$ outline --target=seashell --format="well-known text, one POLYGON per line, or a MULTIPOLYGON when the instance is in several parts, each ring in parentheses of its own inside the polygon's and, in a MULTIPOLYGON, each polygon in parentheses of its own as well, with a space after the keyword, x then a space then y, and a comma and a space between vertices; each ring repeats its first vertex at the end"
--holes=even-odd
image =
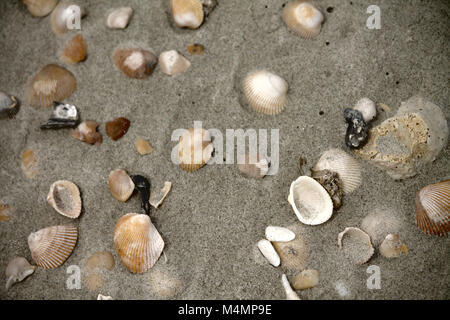
POLYGON ((416 200, 416 221, 417 225, 420 229, 428 234, 439 235, 439 236, 448 234, 450 230, 450 179, 441 182, 429 185, 423 188, 417 193, 416 200))
POLYGON ((172 0, 170 1, 172 16, 176 25, 182 28, 186 27, 192 29, 196 29, 202 24, 204 19, 204 15, 203 6, 201 0, 172 0))
POLYGON ((197 43, 193 43, 195 44, 192 44, 187 47, 187 51, 191 54, 203 54, 204 52, 204 46, 200 44, 197 43))
POLYGON ((33 16, 38 17, 43 17, 49 14, 54 9, 57 4, 59 0, 22 0, 25 5, 26 5, 28 10, 33 16))
MULTIPOLYGON (((294 240, 287 242, 278 242, 274 241, 272 244, 279 256, 281 261, 281 265, 286 268, 290 270, 299 270, 303 269, 306 265, 307 261, 309 257, 309 249, 308 245, 299 232, 295 232, 296 236, 294 240)), ((292 230, 296 230, 296 228, 289 228, 292 230)))
POLYGON ((178 157, 179 163, 182 169, 190 172, 195 171, 199 169, 207 163, 210 159, 212 155, 214 148, 211 139, 210 133, 204 129, 192 128, 185 131, 179 140, 178 149, 178 157))
POLYGON ((107 251, 102 251, 95 253, 89 257, 84 266, 86 270, 86 274, 84 278, 84 282, 87 288, 91 291, 98 291, 102 287, 104 282, 104 278, 103 274, 105 270, 113 271, 115 264, 113 255, 107 251))
POLYGON ((316 171, 312 170, 312 178, 321 184, 327 191, 331 198, 333 202, 333 207, 336 209, 340 208, 342 201, 342 184, 341 180, 336 172, 333 172, 328 170, 324 170, 316 171))
POLYGON ((59 36, 62 35, 68 31, 77 28, 76 24, 77 20, 83 18, 86 14, 85 10, 77 4, 73 2, 59 2, 52 12, 50 19, 51 19, 51 27, 54 33, 59 36))
POLYGON ((16 257, 10 261, 6 269, 5 274, 7 280, 6 285, 6 291, 14 284, 18 282, 22 281, 27 277, 34 273, 36 267, 29 264, 25 258, 21 257, 16 257))
POLYGON ((158 208, 159 206, 163 201, 171 189, 172 183, 167 181, 164 183, 164 187, 159 191, 155 191, 151 193, 149 201, 151 205, 155 208, 158 208))
POLYGON ((205 17, 209 15, 214 9, 217 4, 217 0, 200 0, 201 4, 202 3, 204 15, 205 17))
POLYGON ((238 169, 247 177, 259 179, 264 177, 268 173, 270 164, 268 160, 264 157, 259 154, 255 155, 254 157, 250 157, 249 153, 245 153, 243 164, 238 162, 238 169))
POLYGON ((98 294, 97 300, 114 300, 111 296, 107 296, 100 294, 98 294))
POLYGON ((133 9, 130 7, 120 7, 122 8, 117 8, 110 12, 107 18, 106 23, 107 26, 112 29, 125 29, 128 25, 133 13, 133 9))
POLYGON ((311 269, 306 269, 308 270, 304 270, 295 276, 294 276, 292 285, 295 290, 300 290, 312 288, 316 286, 319 282, 319 274, 317 270, 311 269))
POLYGON ((51 115, 49 119, 45 124, 41 125, 41 129, 57 129, 69 127, 74 127, 77 123, 79 119, 79 116, 77 108, 74 105, 66 104, 58 102, 54 102, 54 107, 51 115))
POLYGON ((132 194, 134 190, 135 186, 134 182, 132 180, 125 170, 117 169, 110 172, 108 179, 108 186, 111 193, 114 198, 122 202, 124 202, 128 200, 132 194))
POLYGON ((54 64, 45 65, 32 79, 27 89, 27 102, 34 107, 47 107, 52 106, 54 101, 62 101, 71 96, 75 91, 77 87, 77 80, 71 72, 64 68, 54 64))
POLYGON ((145 50, 136 48, 134 49, 117 49, 114 53, 113 59, 116 66, 119 69, 127 76, 134 79, 143 79, 148 77, 153 71, 158 63, 158 59, 155 54, 150 51, 145 50))
POLYGON ((399 256, 404 253, 407 254, 408 250, 405 244, 401 241, 400 242, 399 235, 397 234, 388 234, 385 239, 381 244, 379 248, 380 254, 385 257, 388 258, 394 258, 399 256))
POLYGON ((298 296, 297 294, 292 288, 285 274, 283 274, 282 277, 282 285, 285 291, 286 295, 286 300, 301 300, 298 296))
POLYGON ((280 266, 280 258, 279 256, 272 245, 271 242, 265 239, 261 239, 257 244, 258 247, 260 251, 270 264, 276 267, 280 266))
POLYGON ((152 146, 145 140, 141 138, 138 138, 135 143, 136 148, 139 154, 144 155, 151 153, 153 150, 152 146))
POLYGON ((374 102, 370 99, 366 97, 364 97, 357 102, 354 108, 356 110, 360 112, 365 122, 367 123, 374 119, 376 116, 376 107, 375 102, 374 102))
POLYGON ((126 134, 130 126, 130 122, 127 118, 121 117, 120 117, 108 122, 105 124, 106 133, 109 137, 115 141, 116 141, 122 137, 126 134))
POLYGON ((100 145, 102 142, 102 138, 101 133, 97 132, 97 128, 99 124, 95 121, 89 120, 87 120, 81 123, 80 124, 76 129, 72 130, 71 135, 74 138, 92 145, 93 144, 100 145))
POLYGON ((290 189, 289 197, 288 199, 297 217, 302 223, 310 225, 317 225, 326 222, 331 216, 333 212, 333 203, 329 194, 316 180, 307 176, 301 176, 291 184, 290 189))
POLYGON ((155 268, 149 275, 150 281, 150 285, 152 289, 159 297, 164 298, 169 298, 175 296, 179 292, 183 285, 182 281, 177 277, 167 272, 161 271, 155 268))
POLYGON ((7 204, 1 201, 0 202, 0 222, 3 221, 9 221, 11 218, 11 209, 10 205, 7 204))
POLYGON ((288 3, 283 9, 282 18, 288 28, 294 32, 302 37, 307 39, 312 38, 316 36, 320 33, 321 29, 321 25, 324 21, 324 17, 322 13, 311 3, 303 0, 296 0, 288 3))
POLYGON ((139 193, 141 197, 141 210, 143 214, 149 215, 150 211, 150 205, 149 201, 150 195, 150 191, 151 185, 149 179, 141 175, 132 175, 131 178, 135 185, 135 188, 139 193))
POLYGON ((143 214, 129 213, 120 218, 116 225, 114 232, 114 243, 116 251, 124 264, 131 273, 142 273, 147 271, 152 268, 162 253, 164 246, 164 242, 160 235, 148 216, 143 214))
POLYGON ((82 61, 86 60, 87 50, 87 45, 82 35, 79 34, 72 38, 72 39, 66 46, 61 54, 60 59, 64 62, 71 64, 75 64, 82 61))
POLYGON ((22 170, 27 178, 29 179, 33 179, 39 172, 37 159, 33 150, 29 149, 26 149, 22 154, 21 160, 21 164, 22 170))
POLYGON ((361 183, 361 176, 360 167, 357 161, 352 157, 344 151, 340 149, 331 149, 324 152, 321 156, 316 164, 313 168, 314 171, 327 170, 337 173, 342 182, 343 192, 346 194, 350 193, 357 189, 361 183))
POLYGON ((71 254, 76 244, 78 235, 77 228, 72 226, 59 225, 61 226, 54 226, 45 228, 30 234, 28 238, 28 243, 32 258, 37 265, 42 267, 45 269, 55 268, 63 264, 71 254))
POLYGON ((339 233, 338 238, 338 245, 340 249, 344 249, 344 254, 352 261, 357 264, 363 264, 367 262, 372 256, 374 252, 374 249, 371 243, 370 237, 365 232, 358 228, 352 227, 346 227, 343 232, 339 233), (343 248, 342 241, 345 235, 346 242, 345 240, 346 245, 343 248))
POLYGON ((47 202, 59 213, 65 216, 73 219, 78 217, 81 212, 81 199, 79 190, 77 186, 72 182, 65 180, 60 180, 55 182, 51 185, 50 190, 47 197, 47 202))
POLYGON ((358 148, 364 145, 367 140, 368 136, 368 127, 366 123, 363 118, 363 115, 357 109, 346 108, 344 111, 344 118, 348 126, 346 131, 345 142, 348 148, 358 148))
POLYGON ((288 84, 284 79, 268 71, 263 70, 259 71, 253 72, 246 76, 243 82, 243 92, 249 104, 255 111, 270 115, 275 115, 281 112, 284 108, 286 101, 286 94, 288 90, 288 84))
POLYGON ((365 216, 361 223, 361 229, 369 235, 373 244, 378 247, 385 238, 388 233, 396 234, 402 231, 404 224, 399 217, 396 211, 391 208, 376 208, 374 211, 365 216))
POLYGON ((0 91, 0 118, 9 117, 13 116, 18 110, 19 105, 17 100, 14 96, 10 96, 0 91))
POLYGON ((267 228, 266 226, 265 233, 266 239, 270 241, 285 242, 291 241, 295 239, 295 233, 288 229, 283 227, 272 226, 268 226, 267 228))
POLYGON ((191 63, 184 57, 174 50, 169 50, 171 51, 166 51, 161 53, 159 57, 159 64, 162 72, 168 75, 176 75, 184 72, 190 67, 191 63))

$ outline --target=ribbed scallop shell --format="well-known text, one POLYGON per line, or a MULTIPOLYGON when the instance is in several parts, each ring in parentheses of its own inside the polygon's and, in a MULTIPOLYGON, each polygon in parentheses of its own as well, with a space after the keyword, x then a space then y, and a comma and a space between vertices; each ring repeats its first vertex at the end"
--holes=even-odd
POLYGON ((348 194, 358 188, 361 183, 361 175, 359 163, 352 157, 341 149, 330 149, 322 154, 317 163, 313 169, 314 171, 327 170, 337 173, 342 182, 343 188, 344 193, 348 194))
POLYGON ((78 217, 81 212, 81 199, 79 190, 77 186, 72 182, 65 180, 60 180, 55 182, 51 185, 49 193, 47 197, 48 203, 59 213, 65 216, 73 219, 78 217))
POLYGON ((340 249, 344 249, 345 254, 347 255, 350 260, 357 264, 363 264, 367 262, 371 258, 374 253, 374 249, 370 240, 370 236, 360 229, 355 227, 346 227, 343 232, 339 233, 338 238, 338 245, 340 249), (344 242, 347 243, 344 247, 343 245, 343 241, 344 235, 346 239, 344 242))
POLYGON ((54 226, 42 229, 29 235, 28 239, 28 243, 32 258, 37 265, 46 269, 55 268, 63 264, 71 254, 76 244, 78 235, 77 228, 73 226, 66 226, 62 225, 60 226, 54 226))
POLYGON ((170 2, 172 14, 175 24, 179 27, 186 27, 191 29, 195 29, 199 27, 203 22, 204 17, 203 6, 201 0, 171 0, 170 2))
POLYGON ((116 225, 114 232, 114 243, 116 251, 124 264, 131 273, 142 273, 148 271, 156 262, 162 253, 164 246, 164 242, 160 235, 148 216, 143 214, 129 213, 120 218, 116 225))
POLYGON ((416 197, 416 221, 419 228, 428 234, 439 235, 447 235, 450 230, 450 179, 444 181, 426 186, 419 191, 416 197))
POLYGON ((213 150, 214 150, 210 134, 207 130, 203 129, 196 129, 192 128, 185 131, 179 140, 178 149, 178 153, 179 163, 182 169, 190 172, 195 171, 199 169, 203 166, 210 160, 213 150))
POLYGON ((270 115, 275 115, 279 113, 283 110, 286 103, 286 94, 288 90, 288 85, 286 81, 277 75, 265 70, 253 72, 246 76, 243 82, 243 92, 249 104, 255 111, 270 115))
POLYGON ((288 27, 288 28, 304 38, 312 38, 316 36, 320 33, 321 29, 321 25, 324 19, 322 14, 312 3, 302 0, 290 1, 284 8, 282 15, 283 20, 288 27))

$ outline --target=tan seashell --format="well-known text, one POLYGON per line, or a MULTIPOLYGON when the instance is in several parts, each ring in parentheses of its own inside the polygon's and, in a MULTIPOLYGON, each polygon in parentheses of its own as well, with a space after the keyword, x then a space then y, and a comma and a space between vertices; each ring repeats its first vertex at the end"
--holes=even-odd
POLYGON ((408 250, 406 246, 400 239, 398 234, 388 234, 385 239, 381 244, 379 248, 379 251, 381 255, 387 258, 394 258, 399 256, 404 253, 407 254, 408 250))
POLYGON ((119 69, 127 76, 134 79, 143 79, 148 77, 152 73, 156 66, 158 59, 155 54, 150 51, 137 48, 131 49, 117 49, 114 53, 113 59, 116 66, 119 69))
POLYGON ((361 172, 359 164, 356 159, 352 157, 344 151, 340 149, 331 149, 324 152, 321 156, 316 164, 313 169, 314 171, 327 170, 332 172, 336 172, 341 180, 344 193, 347 194, 352 192, 360 186, 361 182, 361 172))
POLYGON ((344 254, 351 260, 355 263, 359 264, 363 264, 369 261, 373 254, 374 250, 369 236, 365 232, 358 228, 354 227, 346 227, 343 232, 339 233, 338 238, 338 245, 340 249, 344 249, 344 254), (345 235, 346 237, 345 245, 343 248, 342 241, 345 235))
POLYGON ((72 182, 65 180, 60 180, 55 182, 51 185, 50 190, 47 197, 47 202, 60 214, 73 219, 78 217, 81 212, 81 204, 82 204, 79 190, 77 186, 72 182))
POLYGON ((133 273, 142 273, 150 270, 159 258, 164 248, 164 242, 160 235, 148 216, 143 214, 129 213, 120 218, 116 225, 114 232, 114 242, 115 248, 120 258, 129 271, 133 273))
POLYGON ((0 202, 0 221, 9 221, 11 218, 11 209, 10 205, 7 204, 1 201, 0 202))
POLYGON ((174 50, 169 50, 171 51, 166 51, 161 53, 159 57, 159 65, 162 72, 170 76, 179 74, 184 72, 190 67, 191 63, 184 57, 174 50))
POLYGON ((292 285, 295 290, 302 290, 312 288, 316 286, 319 282, 319 274, 317 270, 311 269, 307 269, 299 273, 293 278, 292 285))
POLYGON ((182 169, 190 172, 195 171, 199 169, 205 165, 210 159, 214 150, 210 134, 207 130, 203 129, 196 129, 192 128, 185 131, 179 140, 178 149, 178 157, 179 163, 182 169))
POLYGON ((113 197, 119 201, 124 202, 128 200, 134 191, 135 185, 134 183, 125 170, 117 169, 110 172, 108 179, 108 183, 109 189, 113 197))
POLYGON ((21 166, 24 173, 27 178, 30 179, 34 178, 39 172, 38 167, 38 163, 33 150, 29 149, 27 149, 22 153, 21 162, 21 166))
POLYGON ((130 7, 120 7, 122 8, 117 8, 110 12, 107 18, 106 23, 107 26, 112 29, 124 29, 127 27, 133 13, 133 9, 130 7))
POLYGON ((73 226, 67 226, 61 225, 59 226, 54 226, 45 228, 30 234, 28 238, 28 243, 34 263, 46 269, 55 268, 63 264, 71 254, 76 244, 78 235, 77 228, 73 226))
POLYGON ((72 38, 72 40, 67 44, 62 53, 60 57, 62 61, 71 64, 75 64, 82 61, 86 60, 87 50, 87 45, 82 35, 80 34, 72 38))
POLYGON ((84 17, 86 13, 84 9, 74 2, 59 2, 59 3, 52 12, 51 17, 51 27, 53 32, 58 36, 62 35, 68 31, 70 26, 78 19, 77 15, 80 14, 80 19, 84 17))
POLYGON ((243 163, 238 163, 238 168, 241 173, 248 177, 258 179, 262 178, 268 173, 269 169, 270 162, 264 157, 258 154, 254 157, 250 157, 250 155, 247 151, 244 156, 243 163))
POLYGON ((57 4, 59 0, 22 0, 25 5, 26 5, 28 10, 33 16, 38 17, 43 17, 47 15, 54 9, 57 4))
POLYGON ((286 300, 300 300, 299 296, 297 294, 292 288, 285 274, 283 274, 282 277, 282 285, 285 291, 286 296, 286 300))
POLYGON ((72 130, 71 135, 74 138, 87 143, 90 144, 100 145, 102 142, 102 138, 101 133, 97 132, 97 128, 99 124, 95 121, 87 120, 81 123, 80 123, 76 129, 72 130))
POLYGON ((153 147, 145 140, 141 138, 138 138, 135 143, 136 148, 139 154, 144 155, 148 154, 152 152, 153 152, 153 147))
POLYGON ((5 275, 7 280, 6 285, 6 291, 14 284, 18 282, 22 281, 27 277, 34 273, 36 267, 29 264, 25 258, 21 257, 16 257, 10 261, 5 271, 5 275))
POLYGON ((203 23, 204 17, 203 6, 201 0, 172 0, 170 1, 172 16, 176 25, 181 28, 186 27, 192 29, 196 29, 203 23))
POLYGON ((291 30, 299 35, 304 38, 312 38, 316 36, 320 33, 321 29, 321 25, 324 19, 323 15, 312 3, 302 0, 296 0, 290 2, 284 7, 282 15, 283 20, 290 30, 291 30))
POLYGON ((294 231, 297 237, 293 240, 288 242, 277 242, 275 241, 271 243, 275 249, 280 257, 281 261, 281 266, 286 268, 289 270, 299 270, 303 269, 306 265, 307 261, 309 257, 309 247, 307 243, 303 237, 298 233, 300 232, 295 232, 295 228, 289 228, 294 231))
POLYGON ((248 103, 255 111, 270 115, 275 115, 279 113, 283 110, 286 103, 286 94, 288 90, 288 85, 286 81, 277 75, 265 70, 253 72, 247 75, 243 81, 243 91, 248 103))
POLYGON ((386 235, 391 233, 394 234, 404 231, 404 222, 400 218, 397 212, 392 208, 376 208, 371 212, 365 216, 361 223, 361 229, 369 235, 373 244, 378 247, 384 239, 385 239, 386 235))
POLYGON ((77 87, 77 80, 71 72, 64 68, 54 64, 50 64, 43 67, 31 80, 27 89, 27 102, 34 107, 47 107, 52 106, 54 101, 62 101, 71 96, 75 91, 77 87))
POLYGON ((450 230, 450 179, 441 182, 429 185, 423 188, 417 193, 416 200, 416 221, 417 225, 420 229, 428 234, 439 235, 439 236, 448 234, 450 230))
POLYGON ((172 183, 167 181, 164 184, 163 188, 159 191, 154 191, 151 193, 149 201, 151 205, 155 208, 158 208, 159 206, 163 201, 171 189, 172 183))

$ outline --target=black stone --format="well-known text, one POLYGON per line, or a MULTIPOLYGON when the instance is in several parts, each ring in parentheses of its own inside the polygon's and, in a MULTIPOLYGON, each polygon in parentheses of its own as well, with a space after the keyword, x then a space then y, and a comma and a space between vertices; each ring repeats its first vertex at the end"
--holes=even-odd
POLYGON ((149 204, 150 190, 151 186, 150 181, 146 178, 140 175, 131 175, 130 177, 134 183, 135 185, 135 189, 140 193, 141 199, 141 210, 143 214, 145 214, 149 215, 150 211, 150 202, 149 204))
POLYGON ((79 118, 78 110, 75 106, 58 102, 54 102, 54 106, 52 114, 48 121, 45 124, 41 125, 41 129, 53 129, 68 128, 72 128, 76 126, 78 122, 79 118))
POLYGON ((344 118, 348 125, 346 133, 345 141, 346 145, 350 148, 358 148, 364 145, 367 140, 368 136, 368 127, 366 123, 363 118, 362 114, 357 110, 349 108, 344 109, 344 118))

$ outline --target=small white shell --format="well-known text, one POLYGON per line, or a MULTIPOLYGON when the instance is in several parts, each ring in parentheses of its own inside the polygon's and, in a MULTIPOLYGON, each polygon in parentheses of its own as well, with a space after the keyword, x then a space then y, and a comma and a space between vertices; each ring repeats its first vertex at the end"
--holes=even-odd
POLYGON ((167 181, 164 184, 163 188, 159 191, 158 190, 154 191, 151 193, 149 201, 151 205, 155 208, 158 208, 159 206, 163 201, 171 189, 172 183, 167 181))
POLYGON ((22 281, 34 272, 36 267, 29 264, 25 258, 21 257, 16 257, 10 261, 6 269, 5 274, 7 280, 6 285, 6 291, 15 283, 22 281))
POLYGON ((382 243, 379 248, 379 251, 381 255, 387 258, 393 258, 398 257, 403 253, 407 254, 408 250, 406 246, 400 239, 398 234, 388 234, 385 239, 382 243))
POLYGON ((161 53, 159 57, 159 65, 163 73, 171 76, 179 74, 184 72, 190 67, 191 63, 184 57, 174 50, 170 50, 161 53))
POLYGON ((283 227, 273 226, 267 226, 265 232, 266 239, 270 241, 285 242, 291 241, 295 239, 295 233, 288 229, 283 227))
POLYGON ((107 296, 100 294, 98 294, 97 300, 112 300, 114 299, 110 296, 107 296))
POLYGON ((297 294, 292 288, 285 274, 283 274, 281 279, 283 288, 284 288, 286 295, 286 300, 301 300, 298 296, 297 294))
POLYGON ((338 238, 338 245, 341 250, 343 248, 342 241, 343 237, 346 235, 347 240, 346 253, 353 262, 359 264, 363 264, 367 262, 372 256, 374 252, 374 249, 371 243, 370 237, 365 232, 358 228, 354 227, 346 227, 343 232, 339 233, 338 238))
POLYGON ((60 214, 73 219, 77 218, 81 212, 81 199, 79 190, 77 186, 72 182, 65 180, 60 180, 53 183, 50 188, 47 198, 48 203, 60 214))
POLYGON ((354 108, 354 109, 359 111, 362 115, 365 122, 367 123, 374 119, 376 115, 376 107, 375 102, 374 102, 370 99, 365 97, 365 98, 360 99, 356 104, 354 108))
POLYGON ((302 0, 296 0, 288 3, 283 10, 282 18, 288 27, 290 29, 299 35, 304 38, 312 38, 316 36, 320 33, 322 23, 324 19, 323 15, 314 5, 309 2, 302 0))
POLYGON ((117 8, 115 9, 108 15, 106 23, 107 26, 112 29, 124 29, 127 27, 133 13, 133 9, 130 7, 120 7, 122 8, 117 8))
POLYGON ((280 258, 279 256, 272 245, 271 242, 265 239, 263 239, 258 242, 258 247, 261 252, 265 258, 269 261, 269 263, 276 267, 280 266, 280 258))

